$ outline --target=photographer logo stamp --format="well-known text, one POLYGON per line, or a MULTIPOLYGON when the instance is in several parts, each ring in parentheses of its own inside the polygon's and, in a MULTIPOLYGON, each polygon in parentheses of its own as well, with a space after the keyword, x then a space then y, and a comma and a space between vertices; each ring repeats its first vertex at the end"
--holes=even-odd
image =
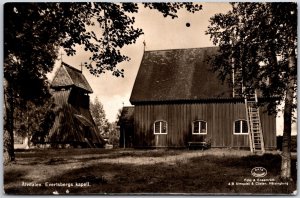
POLYGON ((267 170, 263 167, 254 167, 251 171, 251 175, 255 177, 260 178, 265 177, 267 174, 267 170))

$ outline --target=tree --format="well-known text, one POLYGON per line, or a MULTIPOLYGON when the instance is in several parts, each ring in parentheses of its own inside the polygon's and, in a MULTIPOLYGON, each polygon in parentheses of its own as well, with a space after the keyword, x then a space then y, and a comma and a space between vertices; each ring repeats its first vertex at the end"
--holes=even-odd
MULTIPOLYGON (((120 49, 126 45, 134 43, 139 36, 143 33, 141 29, 133 27, 135 20, 133 13, 137 13, 139 6, 135 3, 94 3, 82 2, 80 3, 6 3, 4 6, 4 72, 5 86, 4 90, 5 110, 6 116, 4 128, 4 153, 9 155, 9 160, 14 160, 13 134, 14 132, 14 116, 15 98, 21 98, 25 101, 29 101, 35 104, 43 104, 45 99, 50 97, 46 75, 48 72, 52 71, 54 63, 57 58, 59 48, 62 47, 68 55, 76 55, 75 46, 79 45, 83 46, 85 50, 91 52, 90 61, 85 64, 91 73, 97 76, 106 71, 110 71, 114 76, 124 76, 124 70, 120 70, 115 66, 119 63, 130 59, 125 55, 121 54, 120 49), (90 26, 101 29, 101 34, 96 35, 90 26)), ((176 13, 178 9, 185 8, 191 13, 202 9, 201 5, 190 3, 145 3, 144 7, 157 10, 162 13, 164 17, 169 16, 173 18, 177 17, 176 13)))
POLYGON ((94 101, 93 103, 91 100, 90 105, 90 111, 94 121, 99 130, 101 135, 107 132, 109 127, 109 124, 107 118, 106 120, 106 115, 101 102, 100 103, 97 96, 94 101))
POLYGON ((117 128, 117 122, 111 122, 113 123, 109 123, 108 134, 107 133, 108 137, 108 143, 113 145, 113 147, 118 147, 119 145, 119 137, 120 139, 119 130, 117 128))
POLYGON ((49 132, 54 122, 55 117, 55 113, 53 109, 54 109, 55 105, 51 97, 42 105, 36 105, 31 102, 27 102, 26 105, 22 106, 17 105, 15 109, 15 128, 14 130, 17 135, 26 138, 30 141, 27 146, 30 147, 29 143, 44 143, 45 139, 49 132))
POLYGON ((29 117, 31 118, 29 121, 29 125, 33 126, 31 130, 29 131, 28 136, 31 137, 31 142, 34 144, 41 144, 45 143, 45 140, 49 133, 54 123, 56 115, 55 112, 55 105, 53 99, 54 98, 51 98, 45 102, 45 104, 38 106, 34 106, 36 105, 32 104, 33 109, 30 110, 29 117), (34 125, 34 122, 39 124, 34 125))
MULTIPOLYGON (((52 98, 47 99, 49 100, 44 100, 45 103, 41 105, 37 105, 32 102, 28 101, 23 101, 18 98, 15 98, 14 119, 14 132, 18 137, 31 139, 40 142, 44 142, 44 138, 48 133, 53 124, 55 116, 54 109, 55 105, 52 98)), ((6 119, 6 114, 4 114, 4 119, 6 119)))
POLYGON ((245 94, 255 90, 260 90, 265 98, 271 98, 275 96, 277 100, 270 100, 266 103, 270 112, 276 111, 276 105, 284 102, 284 120, 283 143, 281 174, 282 178, 290 178, 291 174, 291 159, 290 150, 291 130, 292 114, 296 107, 296 86, 297 68, 296 63, 297 55, 296 51, 297 45, 297 3, 231 3, 233 9, 225 14, 217 14, 210 19, 210 25, 207 31, 215 45, 219 45, 219 50, 220 54, 212 58, 213 70, 218 72, 220 78, 224 81, 229 81, 233 70, 242 70, 242 79, 245 86, 245 94))
MULTIPOLYGON (((4 22, 4 77, 5 81, 4 88, 4 95, 6 118, 4 128, 4 134, 6 138, 4 144, 4 153, 9 155, 5 159, 9 158, 11 161, 14 160, 13 136, 14 130, 14 113, 16 102, 20 102, 26 106, 29 101, 34 103, 36 105, 42 105, 50 96, 46 74, 52 70, 55 61, 58 48, 56 44, 59 40, 59 35, 47 28, 48 20, 52 20, 51 16, 40 13, 41 8, 36 4, 29 4, 19 3, 21 4, 5 3, 4 22)), ((45 3, 40 5, 45 9, 45 3)))

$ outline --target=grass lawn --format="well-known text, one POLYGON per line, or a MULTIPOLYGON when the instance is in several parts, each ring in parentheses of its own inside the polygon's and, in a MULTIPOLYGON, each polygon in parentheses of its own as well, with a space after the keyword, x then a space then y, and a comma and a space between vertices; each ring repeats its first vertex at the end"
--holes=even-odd
POLYGON ((225 194, 249 194, 253 193, 260 194, 291 194, 296 188, 296 157, 293 157, 292 166, 293 181, 281 181, 279 177, 281 159, 279 155, 267 154, 260 156, 251 155, 249 151, 210 149, 205 151, 197 150, 127 150, 115 149, 111 150, 99 149, 35 149, 31 150, 16 151, 16 162, 8 165, 4 167, 4 189, 6 194, 82 194, 147 193, 158 193, 225 194), (259 181, 250 174, 253 167, 264 167, 267 171, 267 175, 259 181))

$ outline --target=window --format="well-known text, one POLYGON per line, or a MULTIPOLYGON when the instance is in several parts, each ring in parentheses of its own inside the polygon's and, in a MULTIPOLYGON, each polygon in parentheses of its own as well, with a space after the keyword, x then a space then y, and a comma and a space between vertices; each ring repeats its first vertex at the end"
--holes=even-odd
POLYGON ((154 124, 154 134, 167 134, 167 122, 165 121, 155 121, 154 124))
POLYGON ((199 120, 195 121, 194 120, 192 127, 192 134, 207 134, 207 122, 199 120))
POLYGON ((248 125, 246 120, 238 120, 234 122, 234 134, 248 134, 248 125))

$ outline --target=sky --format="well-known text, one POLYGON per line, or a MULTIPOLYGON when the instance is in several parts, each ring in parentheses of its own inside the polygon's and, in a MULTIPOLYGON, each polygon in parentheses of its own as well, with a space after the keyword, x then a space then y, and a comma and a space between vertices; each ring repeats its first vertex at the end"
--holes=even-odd
MULTIPOLYGON (((83 72, 94 92, 94 93, 90 95, 92 101, 96 96, 101 103, 102 103, 108 120, 111 122, 115 121, 118 111, 123 106, 131 106, 129 99, 144 51, 154 50, 207 47, 214 46, 210 40, 209 35, 205 35, 209 22, 210 17, 217 13, 225 13, 232 7, 227 3, 206 3, 200 2, 203 6, 203 10, 195 13, 190 13, 182 9, 178 13, 178 18, 174 19, 162 17, 162 14, 155 10, 146 9, 140 6, 139 13, 135 14, 136 22, 134 26, 143 29, 144 35, 140 36, 135 44, 125 46, 122 50, 123 53, 131 58, 131 61, 120 63, 117 68, 125 70, 125 76, 124 78, 112 76, 112 74, 108 72, 97 77, 91 75, 87 69, 83 67, 83 72), (190 27, 186 27, 186 23, 190 23, 190 27), (142 44, 145 40, 146 45, 142 44)), ((80 64, 88 61, 89 54, 80 47, 76 47, 77 51, 77 55, 69 57, 65 55, 62 55, 63 62, 80 69, 80 64)), ((277 119, 277 133, 282 135, 282 116, 277 119)), ((53 73, 48 74, 49 80, 51 81, 55 72, 60 65, 61 61, 57 60, 53 73)), ((294 126, 294 133, 296 133, 294 126)))

